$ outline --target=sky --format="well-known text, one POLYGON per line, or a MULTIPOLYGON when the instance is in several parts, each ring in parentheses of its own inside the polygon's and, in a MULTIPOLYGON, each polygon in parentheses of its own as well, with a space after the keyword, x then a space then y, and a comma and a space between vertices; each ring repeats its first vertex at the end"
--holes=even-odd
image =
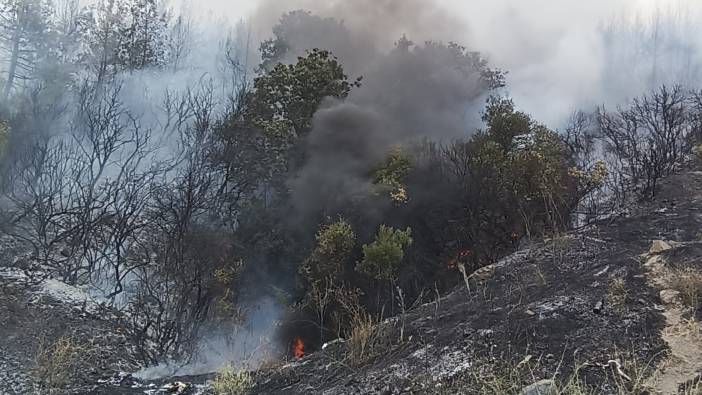
MULTIPOLYGON (((208 22, 199 26, 213 25, 216 32, 227 23, 232 24, 242 21, 247 22, 252 50, 258 47, 257 43, 272 36, 271 30, 284 12, 300 9, 310 10, 318 15, 335 17, 356 31, 366 32, 377 41, 378 48, 390 48, 403 33, 415 42, 428 40, 456 42, 487 57, 491 66, 507 71, 507 95, 513 98, 519 108, 533 115, 547 125, 556 128, 560 127, 573 111, 603 105, 618 105, 650 89, 642 76, 627 72, 639 65, 651 64, 651 59, 636 58, 635 48, 627 48, 628 43, 620 42, 614 50, 603 48, 601 30, 603 26, 621 21, 651 20, 656 12, 677 9, 687 10, 692 16, 691 25, 701 27, 680 29, 675 38, 677 48, 691 48, 692 61, 702 74, 702 15, 702 0, 359 0, 163 0, 171 3, 176 10, 186 4, 191 13, 208 22), (401 8, 411 3, 422 10, 411 12, 401 8), (612 65, 611 60, 618 57, 618 64, 612 65), (213 19, 224 23, 212 24, 213 19)), ((668 53, 661 53, 660 58, 666 58, 668 53)), ((97 0, 79 0, 83 2, 93 2, 97 0)))
MULTIPOLYGON (((436 15, 423 16, 413 23, 408 21, 406 31, 402 31, 403 21, 393 21, 394 30, 385 34, 375 34, 376 37, 387 37, 386 42, 377 45, 389 47, 405 32, 416 42, 427 40, 454 41, 481 52, 488 57, 491 65, 508 71, 509 93, 521 107, 549 124, 561 122, 565 115, 578 107, 599 105, 607 101, 611 95, 602 77, 603 57, 598 29, 604 24, 624 18, 650 18, 655 10, 678 6, 694 9, 702 0, 444 0, 434 0, 424 9, 436 15)), ((272 27, 283 12, 298 9, 307 9, 323 16, 340 16, 324 14, 334 10, 353 8, 347 0, 172 0, 176 6, 179 2, 190 2, 192 10, 202 15, 225 17, 232 21, 244 20, 250 23, 253 40, 257 42, 270 36, 272 27)), ((378 21, 378 16, 362 16, 358 21, 345 20, 348 26, 380 32, 386 28, 382 23, 369 23, 368 19, 378 21)), ((378 0, 378 3, 393 3, 393 0, 378 0)), ((378 10, 366 9, 369 15, 378 10)), ((625 88, 622 97, 630 93, 625 88)), ((399 11, 396 15, 408 15, 399 11)))

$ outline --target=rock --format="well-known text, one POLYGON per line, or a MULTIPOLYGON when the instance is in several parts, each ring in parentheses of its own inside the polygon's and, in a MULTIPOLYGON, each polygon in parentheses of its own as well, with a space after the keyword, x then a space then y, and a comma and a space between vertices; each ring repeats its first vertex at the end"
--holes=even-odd
POLYGON ((598 314, 602 311, 603 305, 603 300, 598 300, 593 308, 593 312, 596 314, 598 314))
POLYGON ((668 242, 661 240, 654 240, 649 250, 649 254, 659 254, 662 252, 672 249, 672 247, 668 242))
POLYGON ((669 289, 666 289, 661 291, 659 295, 661 300, 666 304, 673 304, 678 298, 681 292, 669 289))
POLYGON ((519 395, 558 395, 558 390, 555 381, 549 379, 545 379, 534 383, 522 389, 519 395))
POLYGON ((330 346, 332 346, 338 344, 344 343, 346 342, 345 340, 341 338, 338 338, 334 340, 329 342, 324 343, 322 347, 322 350, 324 350, 330 346))
POLYGON ((190 387, 190 385, 186 383, 180 381, 176 381, 176 382, 165 384, 165 385, 161 387, 161 391, 169 393, 178 395, 185 394, 185 393, 190 387))

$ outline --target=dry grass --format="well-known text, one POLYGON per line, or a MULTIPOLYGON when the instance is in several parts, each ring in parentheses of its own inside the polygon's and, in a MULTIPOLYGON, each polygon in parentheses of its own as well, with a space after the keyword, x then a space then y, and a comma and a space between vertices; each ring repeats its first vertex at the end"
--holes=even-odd
POLYGON ((701 380, 691 384, 683 385, 683 386, 680 390, 680 394, 683 395, 702 395, 702 380, 701 380))
POLYGON ((611 281, 608 287, 607 295, 607 299, 610 305, 618 308, 624 306, 628 292, 626 286, 624 279, 620 278, 616 278, 611 281))
POLYGON ((383 328, 378 317, 376 317, 364 311, 359 310, 352 315, 347 341, 347 359, 351 365, 359 365, 377 355, 380 348, 389 343, 389 336, 383 328))
POLYGON ((351 365, 359 365, 378 355, 379 351, 390 345, 391 341, 390 331, 382 324, 382 315, 375 316, 367 312, 362 305, 359 298, 360 294, 357 290, 348 290, 342 289, 337 291, 338 299, 345 313, 345 328, 341 334, 346 340, 346 360, 351 365))
POLYGON ((212 385, 213 391, 215 395, 243 395, 248 393, 253 386, 254 382, 250 372, 241 369, 237 369, 231 365, 227 365, 219 372, 213 381, 212 385))
POLYGON ((86 349, 76 342, 73 338, 66 336, 62 336, 52 343, 48 343, 45 338, 41 340, 34 358, 34 366, 32 371, 34 376, 41 384, 43 388, 51 392, 64 387, 76 372, 79 362, 86 353, 86 349))
MULTIPOLYGON (((529 355, 517 364, 509 363, 498 358, 489 358, 482 360, 476 360, 469 373, 436 393, 441 394, 467 393, 485 395, 516 395, 521 394, 523 389, 529 385, 547 379, 555 379, 555 384, 551 386, 551 390, 543 392, 544 395, 594 395, 602 393, 602 389, 593 387, 587 384, 583 378, 583 369, 602 369, 606 372, 611 393, 618 395, 638 395, 646 392, 645 381, 647 374, 652 367, 650 363, 642 365, 629 355, 617 355, 609 365, 597 366, 591 363, 577 364, 572 372, 566 377, 541 377, 542 363, 541 358, 533 358, 529 355)), ((702 394, 686 393, 686 395, 702 395, 702 394)), ((557 371, 562 371, 560 362, 557 371)), ((544 384, 544 390, 549 386, 544 384)))
POLYGON ((679 292, 682 303, 696 311, 702 307, 702 272, 696 269, 689 268, 675 270, 670 277, 670 284, 671 288, 679 292))

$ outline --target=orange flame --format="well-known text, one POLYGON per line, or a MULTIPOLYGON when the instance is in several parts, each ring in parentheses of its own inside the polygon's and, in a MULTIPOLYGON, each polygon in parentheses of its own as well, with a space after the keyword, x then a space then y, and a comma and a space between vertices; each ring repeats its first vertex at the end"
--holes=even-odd
POLYGON ((303 357, 305 354, 305 345, 303 341, 300 337, 296 337, 293 342, 293 353, 294 357, 298 359, 303 357))

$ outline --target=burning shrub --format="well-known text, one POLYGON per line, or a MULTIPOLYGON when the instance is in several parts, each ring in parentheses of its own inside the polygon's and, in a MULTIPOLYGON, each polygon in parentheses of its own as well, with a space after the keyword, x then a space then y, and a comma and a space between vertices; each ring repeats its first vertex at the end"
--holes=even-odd
POLYGON ((231 365, 227 365, 216 376, 212 383, 213 390, 215 395, 246 395, 254 384, 251 374, 245 370, 237 369, 231 365))

